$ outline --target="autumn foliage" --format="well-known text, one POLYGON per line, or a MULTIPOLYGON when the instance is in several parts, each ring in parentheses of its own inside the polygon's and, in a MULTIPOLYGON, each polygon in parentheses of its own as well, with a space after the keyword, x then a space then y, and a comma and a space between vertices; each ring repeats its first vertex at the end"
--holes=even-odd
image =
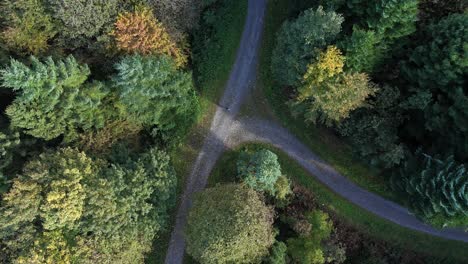
POLYGON ((114 30, 111 34, 114 36, 118 49, 127 53, 152 54, 164 54, 173 58, 179 67, 185 65, 187 62, 187 57, 182 50, 178 48, 176 44, 171 38, 164 26, 155 18, 151 10, 146 7, 141 7, 132 12, 125 12, 119 15, 114 30))

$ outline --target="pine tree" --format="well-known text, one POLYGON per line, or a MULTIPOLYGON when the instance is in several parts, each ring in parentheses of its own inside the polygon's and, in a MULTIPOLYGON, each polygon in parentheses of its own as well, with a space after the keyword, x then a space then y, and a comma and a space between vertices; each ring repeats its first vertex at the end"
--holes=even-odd
POLYGON ((155 56, 143 57, 139 55, 125 57, 120 63, 115 66, 118 72, 114 79, 114 83, 123 108, 131 119, 141 124, 148 125, 157 125, 162 130, 174 127, 178 116, 185 116, 189 113, 193 113, 196 103, 191 75, 189 73, 178 70, 172 59, 166 56, 155 56))
POLYGON ((39 61, 36 57, 31 57, 31 68, 13 58, 9 67, 0 72, 3 85, 17 91, 18 95, 12 104, 7 108, 6 113, 10 117, 12 127, 25 129, 25 133, 48 140, 53 139, 65 133, 66 139, 72 139, 76 137, 77 128, 101 128, 105 119, 102 107, 102 100, 108 93, 104 86, 98 82, 90 83, 85 83, 90 73, 89 68, 85 65, 81 65, 70 55, 66 59, 55 62, 50 56, 44 63, 39 61))
POLYGON ((374 1, 360 0, 347 1, 347 8, 351 11, 352 15, 359 23, 360 28, 373 30, 384 43, 391 43, 396 40, 412 33, 416 30, 416 24, 418 12, 418 0, 378 0, 374 1))
POLYGON ((417 152, 415 156, 409 158, 404 164, 398 176, 393 180, 395 188, 406 193, 413 209, 420 213, 426 218, 430 218, 436 214, 442 214, 448 217, 452 217, 458 215, 463 215, 468 216, 468 172, 464 165, 457 164, 452 155, 444 160, 437 159, 423 153, 417 152))
POLYGON ((386 50, 377 34, 371 30, 363 30, 357 27, 353 27, 352 35, 344 40, 339 45, 346 55, 346 69, 355 72, 366 72, 371 74, 381 62, 385 54, 386 50))

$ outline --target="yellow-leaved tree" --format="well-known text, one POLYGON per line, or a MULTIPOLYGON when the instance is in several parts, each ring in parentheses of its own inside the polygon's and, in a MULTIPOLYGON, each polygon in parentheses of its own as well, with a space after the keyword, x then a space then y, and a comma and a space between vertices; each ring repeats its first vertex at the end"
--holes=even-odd
POLYGON ((315 123, 318 121, 330 125, 340 121, 348 117, 351 111, 357 108, 364 106, 366 98, 375 93, 377 89, 373 84, 369 82, 369 77, 363 73, 345 73, 343 70, 345 59, 340 50, 333 46, 329 46, 326 50, 321 52, 317 57, 316 61, 308 65, 307 71, 303 77, 302 83, 297 90, 298 93, 296 97, 291 103, 292 109, 295 114, 303 114, 307 122, 315 123))
POLYGON ((114 30, 110 33, 115 39, 117 47, 120 50, 127 53, 133 54, 137 53, 146 55, 151 54, 164 54, 173 58, 179 67, 184 66, 187 62, 187 56, 177 45, 175 41, 173 41, 165 28, 154 16, 151 9, 144 6, 136 7, 134 12, 125 12, 118 15, 114 30))

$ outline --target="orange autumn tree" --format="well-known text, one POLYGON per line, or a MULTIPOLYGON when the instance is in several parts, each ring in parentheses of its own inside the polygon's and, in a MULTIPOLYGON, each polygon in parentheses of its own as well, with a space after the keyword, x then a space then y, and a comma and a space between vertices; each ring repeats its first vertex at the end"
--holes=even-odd
POLYGON ((154 16, 150 8, 146 7, 139 7, 133 12, 126 12, 119 14, 114 31, 111 33, 115 38, 118 49, 127 53, 138 53, 146 55, 151 54, 164 54, 173 58, 178 66, 184 66, 187 62, 187 57, 182 50, 178 48, 176 44, 172 39, 162 24, 154 16))

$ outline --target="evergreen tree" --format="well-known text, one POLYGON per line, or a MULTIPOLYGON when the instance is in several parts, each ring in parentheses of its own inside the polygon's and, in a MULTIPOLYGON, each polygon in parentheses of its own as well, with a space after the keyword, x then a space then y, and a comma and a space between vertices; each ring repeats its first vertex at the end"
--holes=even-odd
POLYGON ((352 13, 352 17, 357 21, 360 28, 367 29, 375 31, 378 37, 383 40, 384 43, 390 43, 402 37, 407 36, 415 31, 415 22, 417 21, 418 9, 418 0, 378 0, 374 1, 360 0, 347 1, 347 9, 352 13))
POLYGON ((12 150, 20 144, 19 132, 10 133, 6 133, 0 132, 0 171, 5 168, 12 162, 13 156, 12 150))
POLYGON ((118 73, 113 80, 124 111, 128 114, 129 118, 142 124, 149 125, 157 125, 160 129, 165 130, 175 127, 176 123, 178 117, 182 116, 190 119, 196 107, 196 98, 194 92, 192 79, 190 73, 185 72, 178 70, 175 64, 170 58, 165 56, 157 57, 152 56, 148 57, 143 57, 139 55, 125 57, 116 67, 118 73))
POLYGON ((454 153, 458 159, 466 160, 468 151, 468 96, 467 84, 468 76, 468 44, 468 13, 450 15, 439 22, 428 27, 420 44, 410 54, 408 60, 404 62, 401 70, 402 76, 408 84, 409 94, 405 94, 406 100, 404 105, 411 113, 407 131, 412 132, 420 131, 422 126, 426 129, 424 135, 415 133, 411 134, 421 146, 430 141, 431 153, 454 153))
POLYGON ((99 83, 85 83, 90 73, 89 68, 85 65, 79 65, 73 57, 69 55, 66 59, 56 62, 50 57, 43 63, 31 56, 31 68, 13 58, 10 66, 0 72, 3 85, 17 91, 18 95, 12 104, 7 108, 6 112, 11 119, 11 126, 24 129, 27 134, 48 140, 53 139, 63 134, 69 139, 75 138, 77 128, 89 129, 102 127, 105 119, 102 101, 107 94, 105 87, 99 83))
POLYGON ((84 44, 86 40, 97 36, 107 29, 104 28, 111 26, 117 14, 120 0, 47 0, 53 12, 53 17, 59 22, 58 29, 62 43, 65 48, 78 47, 84 44))
POLYGON ((346 61, 345 63, 346 69, 355 72, 363 72, 372 73, 381 62, 386 51, 382 44, 380 39, 374 31, 370 30, 363 30, 357 27, 353 27, 352 35, 344 40, 339 45, 346 55, 346 61))
POLYGON ((399 90, 395 87, 383 86, 373 99, 369 100, 368 103, 371 107, 359 109, 351 113, 350 117, 342 122, 338 127, 340 134, 348 138, 352 145, 353 149, 363 160, 376 167, 388 169, 400 164, 401 161, 404 157, 404 146, 400 141, 398 134, 398 130, 403 121, 403 114, 399 104, 400 94, 399 90))
POLYGON ((425 154, 417 152, 415 156, 410 157, 404 164, 399 174, 394 177, 393 182, 396 189, 405 193, 413 209, 427 218, 431 218, 436 214, 442 214, 448 217, 452 217, 460 215, 468 216, 468 173, 464 165, 457 164, 452 155, 444 160, 437 159, 425 154))
POLYGON ((305 11, 295 20, 285 22, 281 27, 277 35, 276 44, 273 52, 271 65, 273 77, 282 85, 294 86, 300 83, 302 77, 307 69, 307 65, 314 62, 317 56, 317 51, 322 49, 335 40, 337 36, 340 32, 343 19, 340 15, 332 11, 324 11, 322 7, 315 9, 310 9, 305 11))

